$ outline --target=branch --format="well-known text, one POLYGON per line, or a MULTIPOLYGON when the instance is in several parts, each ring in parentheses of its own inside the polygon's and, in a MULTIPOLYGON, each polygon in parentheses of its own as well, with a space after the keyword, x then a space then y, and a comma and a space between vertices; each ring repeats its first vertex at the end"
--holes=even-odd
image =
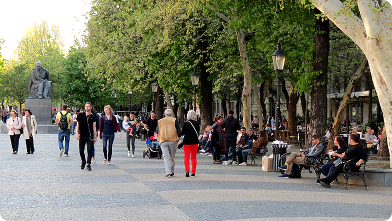
POLYGON ((216 12, 216 15, 221 18, 224 19, 228 24, 230 21, 230 19, 226 16, 218 12, 216 12))
POLYGON ((317 8, 324 14, 342 31, 356 43, 359 47, 364 48, 364 40, 366 40, 367 34, 362 20, 360 19, 350 11, 352 15, 340 13, 339 12, 346 7, 340 0, 312 0, 313 5, 317 8))

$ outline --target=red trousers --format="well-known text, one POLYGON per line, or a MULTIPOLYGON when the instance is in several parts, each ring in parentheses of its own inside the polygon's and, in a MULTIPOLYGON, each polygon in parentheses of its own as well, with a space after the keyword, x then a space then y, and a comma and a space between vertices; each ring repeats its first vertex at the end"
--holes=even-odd
POLYGON ((191 157, 192 165, 192 169, 191 173, 195 173, 196 171, 197 161, 196 157, 198 149, 198 144, 194 144, 188 145, 184 144, 183 146, 184 152, 184 158, 185 172, 189 172, 190 171, 189 160, 190 155, 191 157))

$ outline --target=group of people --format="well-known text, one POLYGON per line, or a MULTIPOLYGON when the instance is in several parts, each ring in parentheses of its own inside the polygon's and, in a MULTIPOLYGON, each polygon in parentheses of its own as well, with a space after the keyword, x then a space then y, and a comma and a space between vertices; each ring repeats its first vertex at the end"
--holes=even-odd
MULTIPOLYGON (((360 138, 358 134, 353 133, 348 136, 348 146, 341 136, 336 136, 334 140, 334 144, 335 146, 334 150, 329 153, 331 158, 330 162, 322 166, 321 170, 325 178, 316 181, 322 186, 328 188, 330 187, 332 182, 337 178, 339 174, 343 172, 344 164, 348 162, 352 163, 352 171, 358 171, 363 161, 367 161, 367 154, 365 148, 360 143, 360 138)), ((300 165, 304 165, 306 157, 319 157, 323 152, 325 148, 320 141, 320 137, 313 135, 312 138, 312 145, 307 153, 300 153, 292 152, 286 160, 285 164, 278 169, 284 171, 282 175, 279 176, 279 178, 291 178, 292 169, 294 164, 300 165)))
POLYGON ((12 109, 11 113, 11 117, 6 121, 7 125, 7 129, 9 130, 9 133, 13 154, 17 154, 18 152, 20 135, 23 134, 24 140, 25 138, 26 144, 27 154, 33 154, 35 150, 34 149, 34 141, 37 129, 37 122, 35 117, 32 113, 30 109, 25 109, 24 114, 21 118, 17 116, 17 111, 12 109))

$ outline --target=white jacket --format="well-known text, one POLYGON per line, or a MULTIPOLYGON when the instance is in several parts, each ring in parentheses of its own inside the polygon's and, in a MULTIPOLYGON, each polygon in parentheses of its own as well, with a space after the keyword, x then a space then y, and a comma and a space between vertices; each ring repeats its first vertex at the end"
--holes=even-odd
MULTIPOLYGON (((31 134, 32 132, 33 139, 35 139, 37 128, 37 123, 36 119, 34 115, 30 115, 30 119, 32 128, 31 134)), ((24 125, 23 130, 24 134, 23 132, 24 137, 26 140, 29 139, 28 131, 27 127, 26 116, 23 116, 22 121, 23 125, 24 125)))
POLYGON ((21 118, 17 117, 16 117, 14 121, 12 117, 10 117, 7 121, 7 128, 9 131, 9 135, 15 135, 20 134, 19 128, 20 130, 22 127, 21 118), (10 129, 13 127, 14 127, 14 129, 10 129))

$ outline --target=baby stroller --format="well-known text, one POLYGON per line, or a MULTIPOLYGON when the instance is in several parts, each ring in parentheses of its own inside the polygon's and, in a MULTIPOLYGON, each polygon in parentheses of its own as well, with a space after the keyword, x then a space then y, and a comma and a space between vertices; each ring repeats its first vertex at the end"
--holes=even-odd
POLYGON ((143 151, 143 158, 145 158, 145 156, 148 156, 150 160, 153 157, 158 157, 158 159, 161 159, 162 157, 162 152, 160 147, 158 143, 157 142, 153 142, 153 140, 149 139, 147 139, 146 142, 147 147, 146 150, 143 151))

